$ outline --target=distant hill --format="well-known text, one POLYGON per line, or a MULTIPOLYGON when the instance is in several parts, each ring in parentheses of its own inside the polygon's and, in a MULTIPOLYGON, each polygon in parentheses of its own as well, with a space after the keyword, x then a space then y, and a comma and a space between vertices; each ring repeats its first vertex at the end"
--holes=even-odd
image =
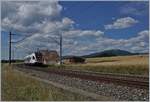
MULTIPOLYGON (((148 53, 132 53, 128 51, 117 49, 110 49, 112 50, 107 50, 100 52, 94 53, 87 55, 77 56, 80 57, 86 58, 99 57, 106 57, 117 56, 121 56, 134 55, 141 55, 150 54, 148 53)), ((68 56, 63 56, 63 59, 72 57, 75 55, 66 55, 68 56)))
POLYGON ((123 56, 130 55, 134 55, 136 54, 123 50, 117 49, 113 49, 111 50, 107 50, 100 52, 94 53, 87 55, 81 56, 84 57, 88 57, 86 58, 91 57, 104 57, 117 56, 123 56))

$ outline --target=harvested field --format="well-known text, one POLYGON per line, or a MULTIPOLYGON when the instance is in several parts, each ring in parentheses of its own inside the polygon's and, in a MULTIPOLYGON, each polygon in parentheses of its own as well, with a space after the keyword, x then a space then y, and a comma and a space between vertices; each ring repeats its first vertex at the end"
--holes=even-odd
POLYGON ((138 55, 140 56, 136 55, 134 56, 125 56, 111 57, 96 58, 89 58, 87 59, 87 63, 85 64, 90 65, 96 66, 99 65, 108 65, 106 66, 112 65, 116 65, 114 66, 121 65, 148 65, 148 55, 138 55))
MULTIPOLYGON (((86 59, 86 63, 82 64, 65 64, 61 67, 63 68, 79 70, 93 71, 96 72, 113 73, 126 74, 139 75, 143 75, 148 76, 149 74, 149 56, 147 55, 135 55, 133 56, 124 56, 110 57, 106 57, 92 58, 88 58, 86 59)), ((56 68, 59 66, 51 66, 53 65, 49 66, 49 68, 56 68)))

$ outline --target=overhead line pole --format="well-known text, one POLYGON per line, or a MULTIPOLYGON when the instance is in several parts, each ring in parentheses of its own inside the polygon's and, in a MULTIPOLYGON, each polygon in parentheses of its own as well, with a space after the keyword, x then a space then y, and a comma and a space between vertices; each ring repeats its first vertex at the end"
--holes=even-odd
POLYGON ((12 35, 10 31, 9 36, 9 64, 11 64, 11 35, 12 35))
POLYGON ((62 65, 62 33, 60 31, 60 65, 62 65))
MULTIPOLYGON (((12 55, 12 52, 11 52, 12 51, 12 43, 17 43, 23 41, 25 38, 19 41, 16 42, 12 42, 12 35, 17 35, 20 36, 20 35, 17 34, 12 34, 11 30, 9 34, 9 66, 12 63, 12 56, 11 55, 12 55)), ((14 57, 14 54, 13 54, 13 57, 14 57)), ((14 53, 14 52, 13 53, 14 53)))

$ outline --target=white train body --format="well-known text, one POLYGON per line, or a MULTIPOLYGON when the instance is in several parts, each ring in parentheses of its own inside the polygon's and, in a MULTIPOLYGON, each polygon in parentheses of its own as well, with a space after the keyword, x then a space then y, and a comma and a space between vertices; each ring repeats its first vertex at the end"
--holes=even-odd
POLYGON ((42 59, 42 56, 39 56, 35 53, 33 53, 29 55, 24 58, 24 63, 27 64, 42 64, 42 60, 39 59, 42 59))

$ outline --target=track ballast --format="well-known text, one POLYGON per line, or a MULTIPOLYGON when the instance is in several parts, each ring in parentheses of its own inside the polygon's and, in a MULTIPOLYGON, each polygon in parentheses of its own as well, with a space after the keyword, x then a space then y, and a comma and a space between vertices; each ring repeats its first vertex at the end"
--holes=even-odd
POLYGON ((86 72, 77 70, 60 69, 45 68, 40 66, 31 66, 27 65, 29 66, 23 64, 19 64, 15 66, 18 68, 22 68, 41 71, 49 73, 57 74, 65 76, 78 78, 88 80, 99 82, 113 83, 119 85, 124 85, 126 86, 139 88, 144 89, 148 89, 149 87, 149 79, 148 77, 138 76, 128 75, 124 75, 118 74, 120 75, 114 74, 109 74, 101 73, 103 74, 97 73, 86 72))

